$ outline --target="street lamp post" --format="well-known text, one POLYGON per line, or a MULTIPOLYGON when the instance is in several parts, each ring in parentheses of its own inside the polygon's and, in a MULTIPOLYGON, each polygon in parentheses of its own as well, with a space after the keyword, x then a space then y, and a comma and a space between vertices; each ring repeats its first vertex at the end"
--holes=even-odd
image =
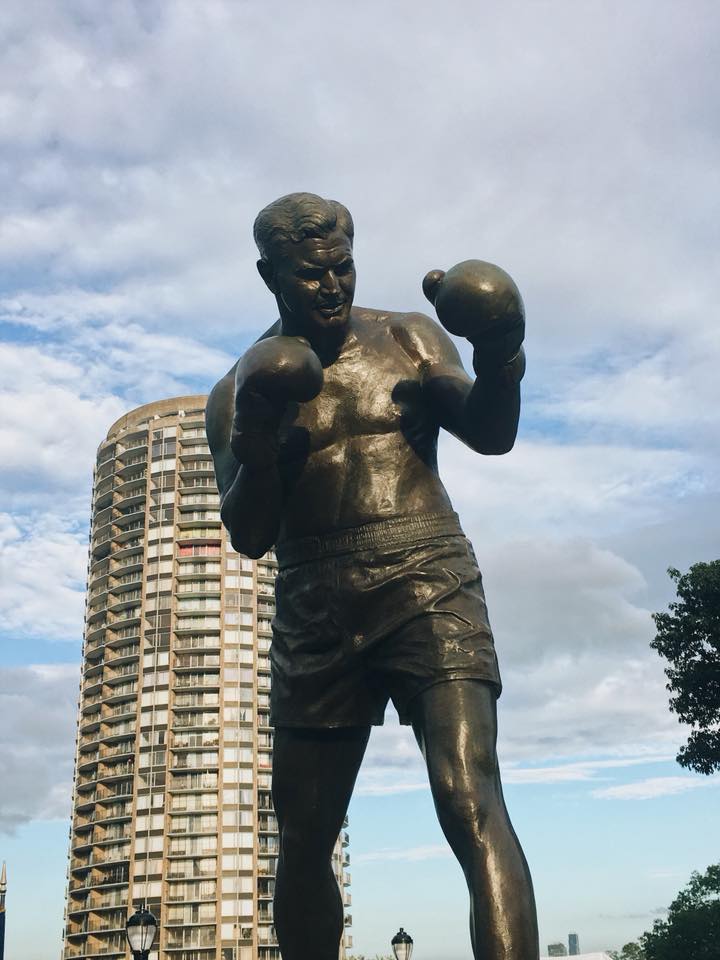
POLYGON ((134 960, 148 960, 150 951, 154 942, 157 930, 157 922, 155 917, 143 904, 132 916, 128 917, 126 924, 126 935, 134 960))
POLYGON ((401 927, 398 932, 393 938, 391 944, 395 960, 410 960, 413 948, 413 938, 401 927))

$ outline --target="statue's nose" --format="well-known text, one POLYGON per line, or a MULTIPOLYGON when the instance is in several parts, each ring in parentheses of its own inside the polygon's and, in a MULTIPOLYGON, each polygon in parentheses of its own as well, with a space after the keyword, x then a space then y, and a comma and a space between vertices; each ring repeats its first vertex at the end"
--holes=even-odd
POLYGON ((334 271, 329 270, 323 275, 322 282, 322 286, 324 290, 333 293, 338 292, 340 288, 339 283, 334 271))

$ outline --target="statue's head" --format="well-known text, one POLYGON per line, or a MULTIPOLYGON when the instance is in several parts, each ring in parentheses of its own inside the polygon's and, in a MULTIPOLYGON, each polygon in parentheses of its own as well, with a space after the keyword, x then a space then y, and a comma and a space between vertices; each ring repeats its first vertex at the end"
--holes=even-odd
POLYGON ((263 280, 276 297, 284 324, 296 334, 308 336, 320 331, 344 326, 348 321, 355 288, 355 273, 352 251, 354 228, 351 214, 342 204, 307 193, 293 193, 274 201, 259 213, 254 223, 254 235, 261 257, 257 265, 263 280))

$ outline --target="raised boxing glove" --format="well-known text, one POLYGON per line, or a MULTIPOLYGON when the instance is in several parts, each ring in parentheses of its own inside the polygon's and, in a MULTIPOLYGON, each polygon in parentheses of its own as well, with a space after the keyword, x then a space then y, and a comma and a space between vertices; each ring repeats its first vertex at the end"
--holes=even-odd
POLYGON ((248 350, 238 362, 235 379, 235 411, 231 441, 231 447, 236 458, 241 462, 257 468, 271 466, 277 459, 279 444, 279 430, 282 418, 289 403, 310 401, 320 393, 323 383, 323 370, 318 357, 304 338, 283 336, 275 336, 259 341, 248 350))
POLYGON ((440 322, 449 332, 467 338, 475 348, 474 366, 484 368, 501 367, 515 358, 520 351, 524 337, 525 323, 524 305, 519 290, 510 276, 496 265, 478 260, 467 260, 456 265, 446 272, 435 270, 429 272, 423 280, 423 292, 434 305, 440 322))

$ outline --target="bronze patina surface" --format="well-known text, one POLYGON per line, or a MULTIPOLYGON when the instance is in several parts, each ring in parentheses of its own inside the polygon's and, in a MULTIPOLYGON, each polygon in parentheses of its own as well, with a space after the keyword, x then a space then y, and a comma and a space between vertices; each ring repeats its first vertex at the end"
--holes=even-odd
POLYGON ((207 408, 207 430, 221 496, 221 514, 236 550, 256 558, 274 546, 278 554, 277 606, 272 643, 273 796, 281 837, 275 896, 275 925, 284 960, 336 960, 343 927, 342 902, 331 868, 331 852, 341 827, 373 724, 381 723, 386 703, 392 697, 403 723, 410 723, 424 756, 440 825, 463 869, 469 889, 471 939, 476 960, 536 960, 539 954, 534 900, 529 870, 504 806, 496 755, 496 702, 501 680, 473 549, 463 535, 436 467, 439 428, 445 428, 478 453, 496 455, 510 451, 517 433, 523 360, 524 308, 512 278, 494 265, 472 260, 426 275, 422 286, 445 328, 473 343, 474 380, 467 375, 451 338, 429 316, 354 307, 353 222, 345 206, 310 194, 291 194, 264 208, 255 223, 259 273, 278 303, 279 319, 213 389, 207 408))

